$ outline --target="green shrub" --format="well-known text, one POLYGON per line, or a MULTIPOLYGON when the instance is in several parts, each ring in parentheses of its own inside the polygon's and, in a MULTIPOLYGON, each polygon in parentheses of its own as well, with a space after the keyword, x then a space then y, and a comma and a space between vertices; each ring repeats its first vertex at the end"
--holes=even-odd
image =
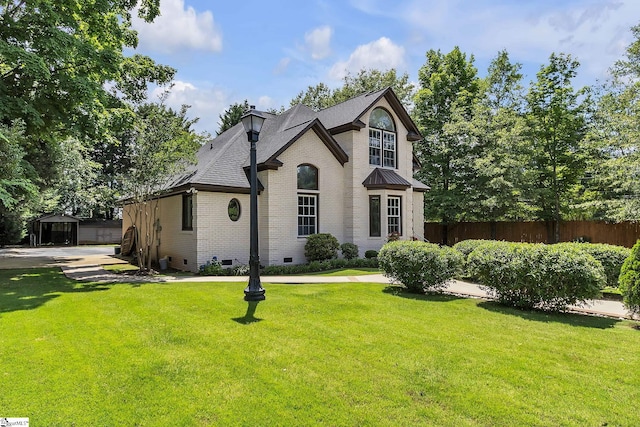
POLYGON ((369 259, 373 258, 377 258, 378 254, 378 251, 374 250, 367 250, 365 253, 365 258, 369 259))
POLYGON ((619 288, 622 294, 625 307, 633 313, 640 313, 640 241, 639 239, 633 247, 629 256, 623 264, 619 279, 619 288))
POLYGON ((359 249, 357 245, 352 243, 346 242, 347 243, 343 243, 340 247, 343 257, 348 260, 356 258, 359 256, 359 249))
POLYGON ((495 242, 492 240, 472 239, 460 241, 451 247, 461 253, 463 257, 463 261, 462 272, 461 276, 468 278, 473 278, 473 276, 469 270, 467 266, 467 259, 469 254, 479 246, 488 243, 495 242))
POLYGON ((321 262, 317 261, 306 264, 290 265, 274 265, 265 267, 260 274, 267 275, 282 275, 305 274, 337 269, 350 268, 377 268, 378 264, 376 259, 363 259, 358 258, 350 260, 340 259, 325 260, 321 262))
POLYGON ((17 211, 12 211, 4 208, 0 202, 0 247, 4 247, 6 245, 18 243, 22 238, 23 234, 23 221, 20 215, 17 211))
POLYGON ((628 248, 606 244, 580 243, 571 242, 573 243, 560 243, 555 246, 561 247, 574 248, 589 254, 602 264, 607 279, 606 286, 613 287, 617 287, 621 268, 624 262, 629 256, 632 251, 628 248))
POLYGON ((309 262, 329 260, 337 257, 337 251, 340 246, 338 240, 332 235, 328 233, 319 233, 308 236, 305 246, 305 256, 309 262))
POLYGON ((553 245, 499 242, 494 242, 478 246, 468 257, 468 266, 473 275, 479 278, 481 285, 502 304, 527 309, 535 308, 554 311, 566 310, 567 306, 582 303, 599 295, 599 291, 606 281, 603 266, 590 255, 576 248, 553 245))
POLYGON ((394 231, 387 235, 387 242, 391 242, 400 240, 400 233, 396 231, 394 231))
POLYGON ((250 266, 245 264, 241 264, 226 270, 227 275, 236 276, 244 276, 249 275, 250 271, 250 266))
POLYGON ((459 242, 451 247, 456 250, 462 254, 465 260, 466 260, 468 256, 474 249, 483 244, 487 243, 494 242, 493 240, 473 239, 464 240, 459 242))
POLYGON ((440 247, 435 244, 416 241, 396 241, 385 244, 380 251, 377 258, 380 266, 386 276, 403 284, 409 292, 423 293, 427 290, 437 290, 445 287, 458 271, 462 263, 462 257, 459 252, 447 247, 440 247))
POLYGON ((216 276, 225 275, 225 270, 220 262, 215 259, 211 261, 207 261, 207 263, 199 267, 199 274, 207 276, 216 276))

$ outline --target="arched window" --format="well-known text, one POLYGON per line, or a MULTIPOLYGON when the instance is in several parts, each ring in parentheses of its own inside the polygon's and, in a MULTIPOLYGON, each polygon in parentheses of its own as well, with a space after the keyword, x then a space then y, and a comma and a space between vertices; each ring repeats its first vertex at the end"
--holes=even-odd
POLYGON ((315 166, 308 164, 302 164, 297 167, 297 188, 307 190, 318 190, 318 170, 315 166))
POLYGON ((297 166, 297 189, 299 190, 297 195, 298 203, 298 213, 297 218, 298 236, 307 236, 318 232, 318 170, 315 166, 308 164, 302 164, 297 166))
POLYGON ((396 168, 397 164, 396 128, 392 117, 384 108, 375 108, 371 113, 369 119, 369 161, 370 165, 396 168))

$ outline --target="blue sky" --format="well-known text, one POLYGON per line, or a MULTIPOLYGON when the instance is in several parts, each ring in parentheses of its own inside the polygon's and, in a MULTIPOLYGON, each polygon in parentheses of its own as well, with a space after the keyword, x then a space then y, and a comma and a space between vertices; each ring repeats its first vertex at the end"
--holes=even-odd
POLYGON ((331 87, 338 87, 346 72, 357 72, 360 68, 395 69, 408 73, 412 81, 417 82, 417 74, 429 49, 439 49, 446 54, 456 45, 469 55, 473 54, 480 76, 484 75, 491 59, 502 49, 507 49, 513 61, 522 63, 526 82, 531 81, 552 52, 564 52, 572 55, 581 62, 575 86, 591 85, 606 78, 608 68, 624 55, 625 48, 632 40, 630 28, 640 23, 640 3, 636 0, 440 0, 316 0, 296 1, 290 0, 254 1, 161 0, 162 15, 152 25, 135 20, 134 28, 138 30, 140 41, 137 51, 178 70, 168 104, 176 107, 184 103, 191 105, 190 115, 200 117, 197 129, 215 134, 220 114, 232 103, 246 100, 262 109, 288 107, 290 99, 309 86, 323 81, 331 87))

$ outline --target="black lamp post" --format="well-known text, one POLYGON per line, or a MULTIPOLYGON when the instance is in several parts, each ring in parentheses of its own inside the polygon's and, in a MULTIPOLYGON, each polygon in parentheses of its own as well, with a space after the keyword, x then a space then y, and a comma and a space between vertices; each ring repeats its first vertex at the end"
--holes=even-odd
POLYGON ((260 301, 265 299, 265 291, 261 284, 260 275, 258 240, 257 190, 257 171, 256 144, 259 138, 259 134, 265 119, 252 105, 249 111, 242 116, 242 122, 250 143, 250 256, 249 260, 250 274, 248 286, 244 291, 245 295, 245 301, 260 301))

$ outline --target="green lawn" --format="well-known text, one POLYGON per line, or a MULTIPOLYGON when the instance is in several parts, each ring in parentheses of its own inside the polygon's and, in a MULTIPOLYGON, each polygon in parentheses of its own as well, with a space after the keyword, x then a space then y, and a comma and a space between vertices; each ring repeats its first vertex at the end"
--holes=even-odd
POLYGON ((300 274, 300 275, 319 276, 359 276, 366 275, 381 274, 380 270, 376 268, 353 268, 349 269, 341 269, 329 270, 321 272, 300 274))
POLYGON ((441 296, 409 296, 378 284, 266 285, 268 299, 258 305, 254 317, 247 315, 247 304, 242 300, 245 283, 215 283, 80 285, 68 280, 56 269, 0 271, 0 417, 29 417, 32 425, 47 426, 175 425, 268 426, 276 425, 385 426, 443 425, 452 426, 521 426, 525 425, 640 426, 640 333, 632 322, 575 315, 553 315, 512 310, 478 300, 441 296))

